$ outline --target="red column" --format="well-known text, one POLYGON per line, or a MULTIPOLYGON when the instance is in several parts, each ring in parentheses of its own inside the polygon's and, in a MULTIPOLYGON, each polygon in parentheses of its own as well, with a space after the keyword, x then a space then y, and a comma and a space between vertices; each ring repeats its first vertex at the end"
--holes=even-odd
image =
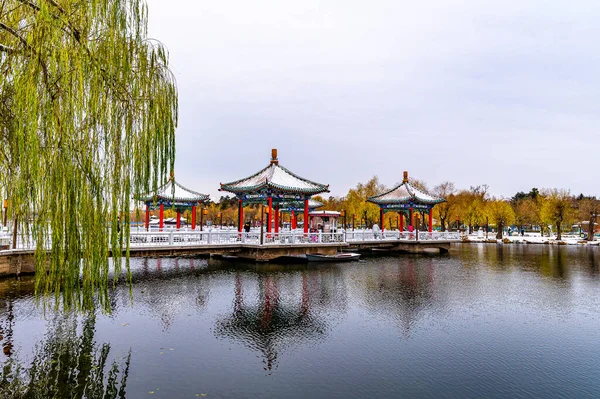
POLYGON ((278 233, 279 231, 279 204, 276 204, 275 211, 275 233, 278 233))
POLYGON ((308 232, 308 199, 305 199, 304 208, 304 233, 307 234, 308 232))
POLYGON ((291 212, 291 226, 292 230, 296 228, 296 222, 295 213, 293 209, 291 212))
POLYGON ((242 232, 243 224, 243 203, 241 199, 239 200, 238 219, 239 219, 238 224, 238 231, 241 232, 242 232))
POLYGON ((432 208, 430 208, 429 211, 429 226, 428 231, 431 232, 432 232, 432 208))
POLYGON ((384 210, 382 209, 380 209, 380 218, 381 228, 382 234, 384 231, 384 226, 385 222, 384 217, 384 210))
POLYGON ((402 211, 400 212, 399 213, 399 228, 400 232, 402 232, 404 227, 404 215, 402 211))
POLYGON ((177 212, 176 229, 180 230, 180 223, 181 213, 179 209, 178 208, 177 212))
POLYGON ((409 231, 412 231, 414 228, 414 218, 413 209, 414 208, 410 207, 409 212, 409 231))
POLYGON ((145 216, 145 226, 147 232, 149 228, 149 224, 150 214, 149 206, 147 203, 146 207, 145 216))
POLYGON ((267 233, 270 233, 271 231, 271 225, 273 209, 272 206, 272 198, 270 195, 268 198, 268 208, 267 227, 267 233))
POLYGON ((192 214, 191 216, 192 230, 195 230, 196 224, 196 205, 192 206, 192 214))
POLYGON ((159 226, 161 232, 163 230, 164 222, 164 204, 160 204, 159 221, 159 226))

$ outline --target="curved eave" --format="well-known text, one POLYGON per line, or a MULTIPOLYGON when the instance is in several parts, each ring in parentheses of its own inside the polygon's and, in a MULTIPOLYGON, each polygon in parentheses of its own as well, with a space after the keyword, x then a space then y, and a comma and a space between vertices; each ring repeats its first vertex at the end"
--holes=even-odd
POLYGON ((146 202, 150 202, 162 200, 166 202, 183 202, 192 203, 205 202, 209 200, 209 196, 207 195, 203 197, 190 198, 178 197, 168 197, 160 195, 155 195, 157 196, 134 197, 134 199, 139 201, 146 202))
POLYGON ((191 198, 179 197, 170 197, 158 195, 159 196, 156 196, 157 200, 161 200, 173 202, 204 202, 208 200, 209 198, 208 196, 202 197, 191 198))

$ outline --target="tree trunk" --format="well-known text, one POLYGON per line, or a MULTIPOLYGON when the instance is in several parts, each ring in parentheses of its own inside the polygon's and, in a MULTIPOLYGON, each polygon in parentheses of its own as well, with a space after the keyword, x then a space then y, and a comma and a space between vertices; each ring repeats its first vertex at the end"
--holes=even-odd
POLYGON ((557 240, 561 241, 561 222, 557 221, 556 223, 557 233, 557 240))
POLYGON ((17 239, 18 223, 18 219, 19 218, 15 217, 13 228, 13 236, 12 249, 16 249, 17 245, 17 239))
POLYGON ((502 222, 498 222, 497 224, 498 228, 498 233, 497 231, 496 239, 502 239, 503 235, 503 228, 504 226, 502 222))
POLYGON ((596 219, 596 215, 594 215, 590 217, 588 232, 587 241, 593 241, 594 239, 594 230, 596 219))
POLYGON ((441 229, 442 232, 445 232, 446 231, 445 222, 445 218, 440 217, 441 229))

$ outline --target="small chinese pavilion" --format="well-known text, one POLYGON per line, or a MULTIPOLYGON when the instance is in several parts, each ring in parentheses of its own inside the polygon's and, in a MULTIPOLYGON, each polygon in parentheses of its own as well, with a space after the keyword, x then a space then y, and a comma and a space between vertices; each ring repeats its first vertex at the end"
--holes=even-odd
POLYGON ((309 200, 311 196, 329 191, 327 185, 314 182, 298 176, 279 164, 277 156, 277 150, 273 148, 269 165, 263 169, 249 177, 229 183, 221 183, 219 191, 227 191, 235 194, 239 202, 239 219, 238 228, 241 233, 244 222, 243 215, 243 207, 248 204, 255 203, 260 203, 268 205, 267 226, 267 233, 271 232, 272 217, 274 216, 274 224, 275 234, 279 229, 279 212, 281 203, 299 202, 303 203, 304 221, 304 232, 308 234, 308 226, 309 200))
POLYGON ((404 221, 404 217, 408 215, 408 228, 411 232, 414 227, 414 211, 427 212, 429 220, 428 227, 430 233, 432 230, 432 210, 435 205, 447 201, 440 197, 433 196, 419 189, 410 183, 408 177, 408 172, 405 171, 402 183, 393 189, 382 194, 368 198, 367 201, 378 205, 380 209, 380 219, 382 231, 384 227, 384 213, 389 211, 398 212, 400 216, 399 223, 399 230, 403 232, 404 221))
MULTIPOLYGON (((279 204, 279 206, 281 213, 291 213, 291 230, 296 229, 297 223, 298 213, 302 212, 304 208, 304 201, 291 201, 289 202, 283 202, 279 204)), ((323 206, 323 203, 320 202, 313 199, 309 199, 308 203, 309 213, 315 210, 315 209, 323 206)))
POLYGON ((192 229, 195 229, 196 221, 196 206, 200 203, 204 203, 209 201, 209 195, 199 193, 186 188, 175 181, 173 173, 168 182, 164 185, 158 188, 155 193, 138 196, 136 199, 144 202, 146 206, 145 225, 146 231, 149 228, 150 210, 159 209, 159 227, 162 232, 164 225, 164 212, 165 206, 175 209, 177 213, 176 228, 180 229, 181 212, 191 208, 192 224, 192 229))

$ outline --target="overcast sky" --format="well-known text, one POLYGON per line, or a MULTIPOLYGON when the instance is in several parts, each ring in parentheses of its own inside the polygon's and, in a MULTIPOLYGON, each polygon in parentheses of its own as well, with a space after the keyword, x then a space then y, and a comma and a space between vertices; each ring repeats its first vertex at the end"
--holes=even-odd
POLYGON ((403 170, 433 186, 449 179, 459 188, 488 183, 491 194, 508 197, 531 188, 568 188, 573 193, 600 195, 600 111, 600 1, 482 0, 442 1, 260 1, 148 0, 150 36, 164 42, 170 53, 170 63, 179 87, 180 117, 177 131, 176 178, 180 183, 219 200, 218 184, 245 177, 268 165, 271 148, 278 148, 280 163, 301 176, 330 185, 331 195, 344 196, 347 190, 377 174, 381 182, 390 187, 401 180, 403 170))

